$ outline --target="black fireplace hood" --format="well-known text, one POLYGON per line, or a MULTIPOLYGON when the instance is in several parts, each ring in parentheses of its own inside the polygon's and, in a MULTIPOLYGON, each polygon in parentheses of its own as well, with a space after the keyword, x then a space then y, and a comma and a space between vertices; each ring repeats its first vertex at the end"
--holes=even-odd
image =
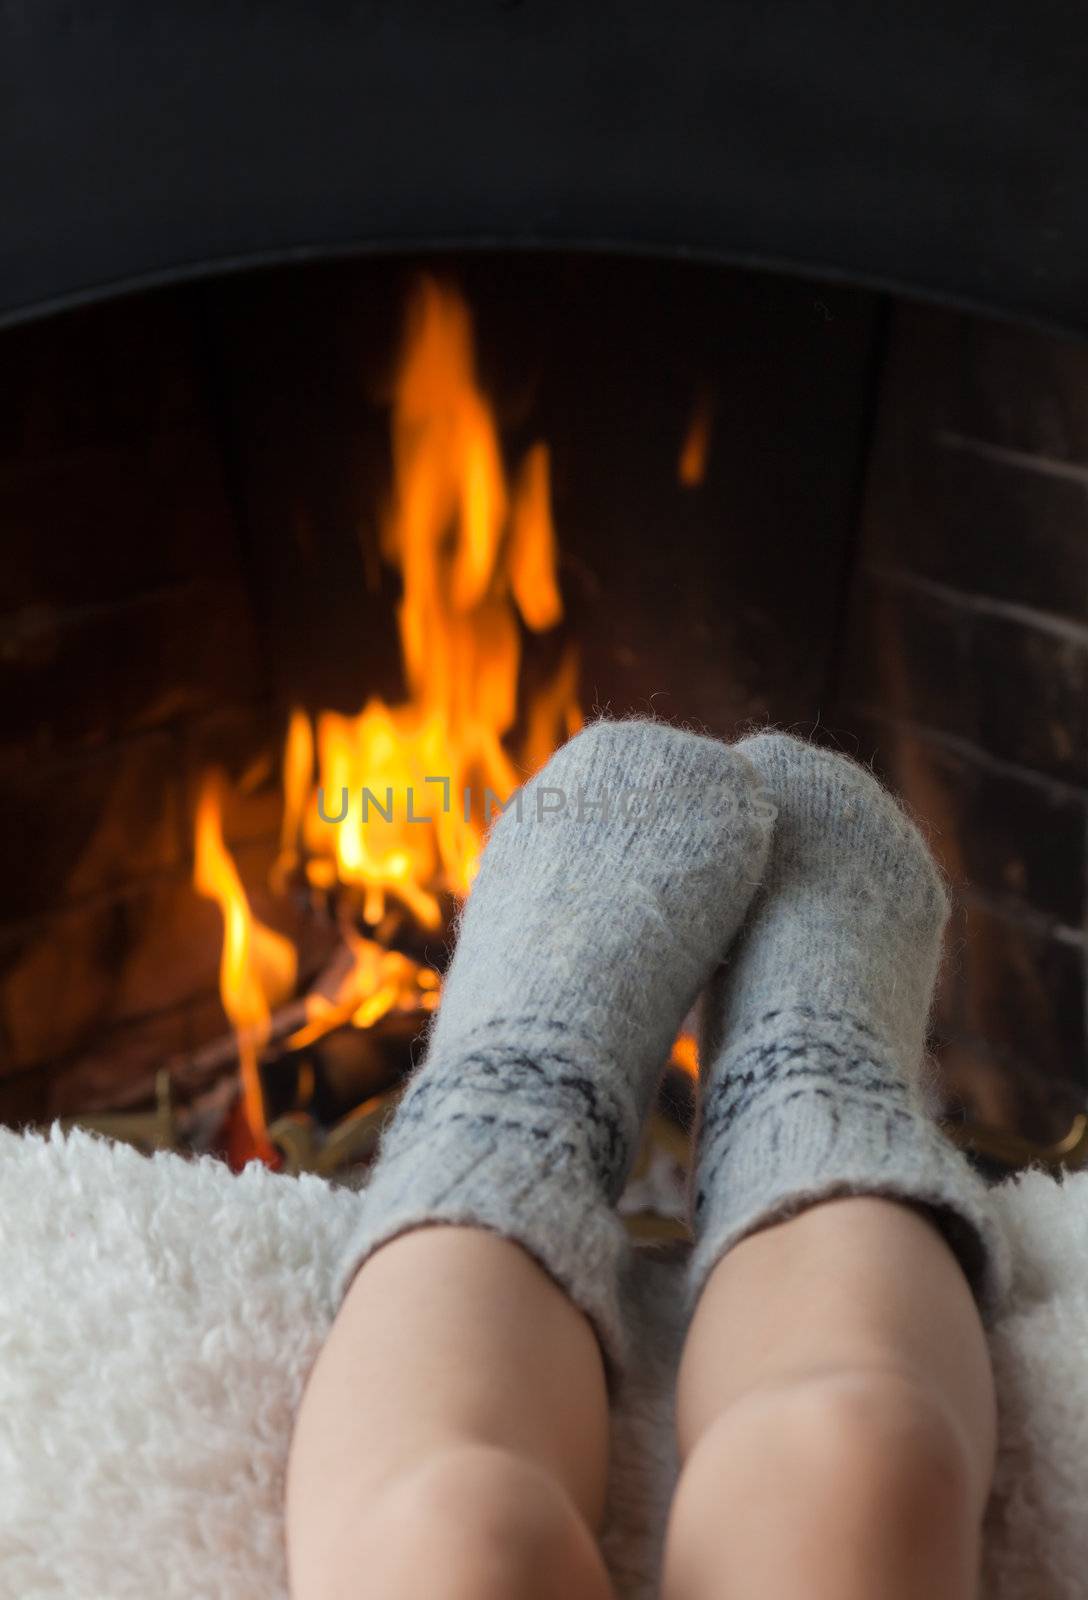
POLYGON ((892 288, 1082 333, 1088 332, 1088 23, 1080 0, 959 0, 934 8, 887 0, 594 0, 490 0, 445 7, 419 0, 148 0, 4 0, 0 14, 0 320, 13 320, 136 285, 256 264, 357 251, 453 246, 570 247, 707 257, 892 288))

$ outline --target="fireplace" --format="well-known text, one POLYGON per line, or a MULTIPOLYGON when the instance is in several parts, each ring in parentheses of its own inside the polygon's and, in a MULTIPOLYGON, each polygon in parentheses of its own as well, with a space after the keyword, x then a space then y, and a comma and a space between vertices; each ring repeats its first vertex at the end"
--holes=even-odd
MULTIPOLYGON (((290 776, 333 716, 349 726, 369 700, 403 706, 409 690, 397 613, 407 579, 387 546, 398 471, 391 441, 406 316, 427 292, 470 313, 477 389, 489 407, 514 517, 550 501, 561 617, 512 602, 520 651, 518 706, 502 748, 525 760, 535 707, 552 744, 592 710, 659 714, 724 736, 772 720, 872 762, 923 820, 957 895, 933 1037, 952 1114, 1047 1145, 1065 1136, 1084 1099, 1086 807, 1088 788, 1088 352, 1063 338, 868 290, 709 264, 497 251, 296 264, 176 285, 26 322, 2 334, 0 513, 5 531, 2 619, 5 916, 0 933, 0 1117, 10 1123, 152 1111, 165 1097, 195 1140, 215 1138, 238 1160, 255 1151, 232 1022, 254 1023, 244 999, 224 997, 221 962, 231 869, 264 940, 265 1010, 251 1046, 267 1125, 279 1124, 278 1160, 334 1126, 367 1145, 370 1124, 356 1117, 402 1077, 441 980, 452 894, 429 917, 400 891, 381 896, 296 858, 290 776), (344 928, 390 952, 395 966, 352 968, 344 928), (200 847, 201 811, 228 868, 209 889, 209 834, 200 847)), ((526 557, 539 583, 549 556, 526 557)))

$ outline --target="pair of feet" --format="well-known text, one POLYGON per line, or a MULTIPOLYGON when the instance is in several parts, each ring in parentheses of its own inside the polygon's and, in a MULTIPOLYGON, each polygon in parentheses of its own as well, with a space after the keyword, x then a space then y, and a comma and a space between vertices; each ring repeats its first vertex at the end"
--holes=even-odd
POLYGON ((785 736, 762 734, 731 747, 658 724, 597 722, 560 750, 495 823, 463 919, 426 1055, 387 1131, 343 1265, 344 1302, 299 1411, 289 1474, 288 1535, 296 1600, 441 1596, 448 1600, 610 1600, 611 1586, 595 1542, 608 1474, 607 1376, 621 1382, 629 1346, 618 1292, 627 1239, 615 1211, 672 1038, 702 990, 701 1105, 692 1188, 691 1324, 678 1379, 677 1416, 681 1463, 662 1568, 666 1600, 792 1596, 969 1600, 994 1449, 993 1385, 974 1298, 998 1293, 1005 1255, 972 1172, 927 1118, 922 1078, 924 1033, 947 907, 942 881, 917 831, 865 770, 785 736))
POLYGON ((344 1281, 377 1246, 413 1227, 440 1221, 486 1227, 524 1246, 590 1318, 614 1376, 623 1370, 626 1343, 617 1290, 624 1237, 615 1212, 671 1041, 702 990, 702 1106, 693 1181, 692 1304, 717 1259, 751 1231, 834 1193, 884 1194, 927 1207, 941 1220, 976 1290, 990 1293, 993 1258, 981 1196, 964 1163, 933 1128, 923 1102, 924 1034, 948 908, 943 883, 920 834, 867 771, 783 734, 759 734, 732 747, 658 723, 599 721, 564 746, 510 804, 493 829, 461 925, 426 1057, 386 1135, 344 1281))

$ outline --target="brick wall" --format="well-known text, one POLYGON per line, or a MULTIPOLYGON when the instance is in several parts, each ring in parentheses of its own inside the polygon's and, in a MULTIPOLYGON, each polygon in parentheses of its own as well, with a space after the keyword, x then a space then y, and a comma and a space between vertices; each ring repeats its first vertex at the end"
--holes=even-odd
POLYGON ((937 1016, 937 1036, 950 1088, 983 1117, 1048 1136, 1060 1135, 1085 1094, 1086 825, 1088 821, 1088 349, 954 314, 900 306, 895 309, 877 410, 835 720, 857 729, 863 747, 928 823, 935 847, 954 883, 957 901, 937 1016))
MULTIPOLYGON (((0 1118, 37 1118, 143 1097, 161 1060, 224 1025, 215 996, 219 914, 189 888, 194 780, 208 759, 225 759, 235 773, 269 746, 272 712, 201 361, 198 299, 182 294, 149 298, 6 333, 0 403, 0 704, 0 789, 4 814, 0 836, 0 1118)), ((271 781, 227 822, 256 883, 274 837, 276 797, 271 781)))

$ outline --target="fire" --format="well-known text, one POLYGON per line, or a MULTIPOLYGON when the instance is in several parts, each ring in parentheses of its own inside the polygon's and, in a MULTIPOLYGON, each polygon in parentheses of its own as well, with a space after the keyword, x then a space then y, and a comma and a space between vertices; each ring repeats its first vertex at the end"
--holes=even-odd
POLYGON ((303 859, 312 885, 353 884, 362 891, 364 921, 377 926, 391 895, 428 929, 441 926, 440 891, 463 897, 471 886, 487 821, 489 795, 504 800, 580 724, 575 659, 565 657, 553 681, 526 710, 524 735, 515 758, 508 744, 518 718, 522 628, 547 631, 562 619, 547 447, 538 443, 526 454, 512 490, 507 482, 495 419, 476 378, 470 316, 458 295, 425 279, 412 306, 394 390, 392 417, 393 490, 382 530, 382 553, 403 581, 397 617, 408 699, 397 707, 372 698, 355 718, 322 712, 313 731, 301 711, 292 716, 286 748, 284 856, 303 859))
POLYGON ((439 980, 435 972, 399 952, 387 949, 376 941, 361 937, 345 925, 344 932, 352 958, 352 965, 341 981, 332 1000, 316 994, 307 997, 307 1023, 287 1040, 288 1048, 298 1050, 319 1039, 332 1028, 347 1023, 359 1028, 369 1028, 392 1011, 430 1011, 437 1006, 439 980))
POLYGON ((678 478, 681 485, 688 488, 697 487, 703 483, 705 476, 710 444, 714 412, 714 396, 711 389, 704 387, 696 395, 686 435, 682 444, 678 464, 678 478))
MULTIPOLYGON (((477 380, 470 313, 457 293, 426 278, 411 303, 391 401, 392 488, 382 526, 381 553, 402 581, 397 614, 406 696, 397 706, 372 697, 356 716, 295 710, 290 717, 283 759, 284 806, 280 850, 272 880, 279 888, 301 873, 318 892, 339 886, 377 938, 365 938, 345 917, 342 927, 355 967, 333 1001, 310 998, 306 1028, 290 1042, 296 1045, 347 1018, 362 1028, 396 1007, 430 1008, 438 1001, 432 973, 379 943, 390 899, 429 931, 444 924, 443 900, 469 893, 493 803, 502 801, 581 725, 575 654, 564 654, 551 680, 524 706, 519 699, 523 629, 541 634, 562 619, 547 446, 535 443, 508 482, 495 417, 477 380)), ((228 1016, 248 1041, 246 1115, 260 1114, 256 1054, 273 995, 294 983, 280 940, 254 921, 210 810, 204 815, 205 843, 198 832, 198 889, 220 900, 227 925, 221 981, 228 1016)))
POLYGON ((698 1081, 699 1074, 698 1045, 693 1035, 685 1031, 681 1031, 673 1045, 670 1060, 672 1065, 698 1081))
POLYGON ((214 771, 205 777, 197 806, 194 884, 199 893, 217 902, 223 915, 224 933, 219 972, 220 993, 226 1013, 237 1034, 245 1116, 258 1153, 264 1160, 273 1156, 266 1135, 262 1090, 258 1069, 258 1052, 268 1038, 271 1005, 279 1004, 293 991, 297 973, 296 954, 291 942, 260 922, 253 914, 234 863, 224 844, 222 829, 222 776, 214 771))

